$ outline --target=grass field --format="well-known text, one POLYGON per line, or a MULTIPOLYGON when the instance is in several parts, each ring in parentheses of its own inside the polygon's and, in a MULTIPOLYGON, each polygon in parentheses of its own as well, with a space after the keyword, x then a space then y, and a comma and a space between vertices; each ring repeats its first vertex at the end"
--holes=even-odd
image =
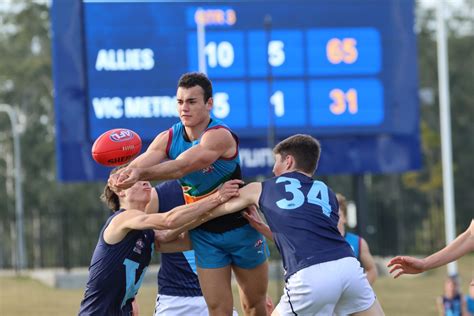
MULTIPOLYGON (((77 314, 79 303, 83 294, 83 290, 63 290, 51 288, 29 278, 10 278, 2 277, 0 281, 0 315, 16 316, 31 315, 37 316, 56 315, 73 315, 77 314)), ((436 315, 435 298, 442 293, 444 279, 447 269, 443 267, 418 277, 405 277, 395 280, 388 277, 379 278, 375 285, 375 290, 382 305, 387 315, 414 315, 418 316, 427 315, 436 315)), ((156 293, 156 286, 145 286, 140 289, 138 299, 141 309, 141 315, 152 315, 156 293)), ((470 279, 474 277, 474 254, 463 258, 459 262, 459 270, 462 283, 462 291, 466 292, 470 279)), ((279 299, 281 288, 277 281, 270 285, 269 293, 276 303, 279 299)))

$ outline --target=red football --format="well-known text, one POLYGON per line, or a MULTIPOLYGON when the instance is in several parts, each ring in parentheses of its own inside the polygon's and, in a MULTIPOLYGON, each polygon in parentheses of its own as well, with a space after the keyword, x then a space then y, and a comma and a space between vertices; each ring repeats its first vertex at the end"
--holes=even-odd
POLYGON ((110 166, 119 166, 125 164, 134 158, 140 152, 142 144, 141 140, 138 134, 131 130, 123 128, 117 128, 105 132, 97 138, 92 147, 92 155, 94 160, 101 165, 110 166))

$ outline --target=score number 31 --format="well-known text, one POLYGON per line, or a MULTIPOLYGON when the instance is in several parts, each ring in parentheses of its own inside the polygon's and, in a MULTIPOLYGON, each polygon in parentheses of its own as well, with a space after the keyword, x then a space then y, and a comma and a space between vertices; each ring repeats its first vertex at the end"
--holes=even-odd
MULTIPOLYGON (((352 64, 356 62, 358 57, 357 42, 354 38, 332 38, 327 42, 326 49, 326 54, 330 63, 335 64, 345 63, 346 64, 352 64)), ((336 115, 341 115, 347 111, 352 114, 356 114, 358 111, 357 91, 354 89, 350 89, 346 92, 340 89, 332 89, 329 94, 333 102, 330 106, 331 112, 336 115)))

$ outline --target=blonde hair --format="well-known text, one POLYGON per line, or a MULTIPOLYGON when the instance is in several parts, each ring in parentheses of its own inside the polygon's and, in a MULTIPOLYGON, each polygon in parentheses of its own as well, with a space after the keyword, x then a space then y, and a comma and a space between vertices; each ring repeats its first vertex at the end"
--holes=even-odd
POLYGON ((346 217, 347 215, 347 200, 345 196, 340 193, 337 193, 336 196, 339 206, 339 208, 346 217))
MULTIPOLYGON (((109 209, 110 209, 115 212, 119 210, 120 208, 120 200, 116 192, 110 187, 108 182, 104 188, 103 192, 100 196, 101 201, 105 203, 109 209)), ((113 169, 110 173, 110 175, 112 175, 116 173, 120 170, 126 167, 129 164, 125 164, 125 165, 120 166, 113 169)))

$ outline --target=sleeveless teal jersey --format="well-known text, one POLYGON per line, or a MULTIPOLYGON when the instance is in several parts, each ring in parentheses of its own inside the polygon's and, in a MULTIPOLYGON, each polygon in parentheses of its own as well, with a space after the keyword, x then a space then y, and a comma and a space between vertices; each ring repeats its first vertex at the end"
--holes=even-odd
MULTIPOLYGON (((186 135, 184 125, 180 122, 173 125, 169 130, 169 137, 166 152, 169 159, 175 159, 182 153, 188 149, 199 144, 203 135, 209 130, 223 128, 228 130, 232 133, 237 145, 237 149, 234 155, 229 158, 221 158, 217 160, 209 166, 203 169, 191 173, 178 180, 183 188, 183 194, 187 204, 194 202, 211 194, 223 183, 231 179, 241 179, 240 161, 238 151, 238 138, 224 123, 218 120, 211 119, 209 124, 197 140, 190 141, 186 135)), ((226 231, 243 225, 249 223, 238 213, 233 213, 210 221, 199 227, 209 231, 216 232, 226 231)))
POLYGON ((352 233, 346 233, 345 238, 346 240, 349 244, 354 252, 355 255, 358 260, 360 261, 360 242, 361 244, 360 236, 357 235, 352 233))
MULTIPOLYGON (((239 166, 240 161, 237 148, 235 155, 231 158, 227 159, 219 159, 206 168, 190 173, 179 180, 186 198, 186 202, 192 202, 215 191, 218 186, 228 180, 231 179, 232 175, 239 166)), ((188 149, 199 144, 203 134, 212 129, 224 128, 230 131, 230 129, 220 121, 212 119, 210 123, 206 129, 196 141, 189 141, 185 135, 183 124, 180 122, 172 126, 169 131, 170 133, 167 150, 167 154, 170 159, 176 159, 182 153, 188 149)), ((238 147, 238 138, 232 133, 236 141, 238 147)))

